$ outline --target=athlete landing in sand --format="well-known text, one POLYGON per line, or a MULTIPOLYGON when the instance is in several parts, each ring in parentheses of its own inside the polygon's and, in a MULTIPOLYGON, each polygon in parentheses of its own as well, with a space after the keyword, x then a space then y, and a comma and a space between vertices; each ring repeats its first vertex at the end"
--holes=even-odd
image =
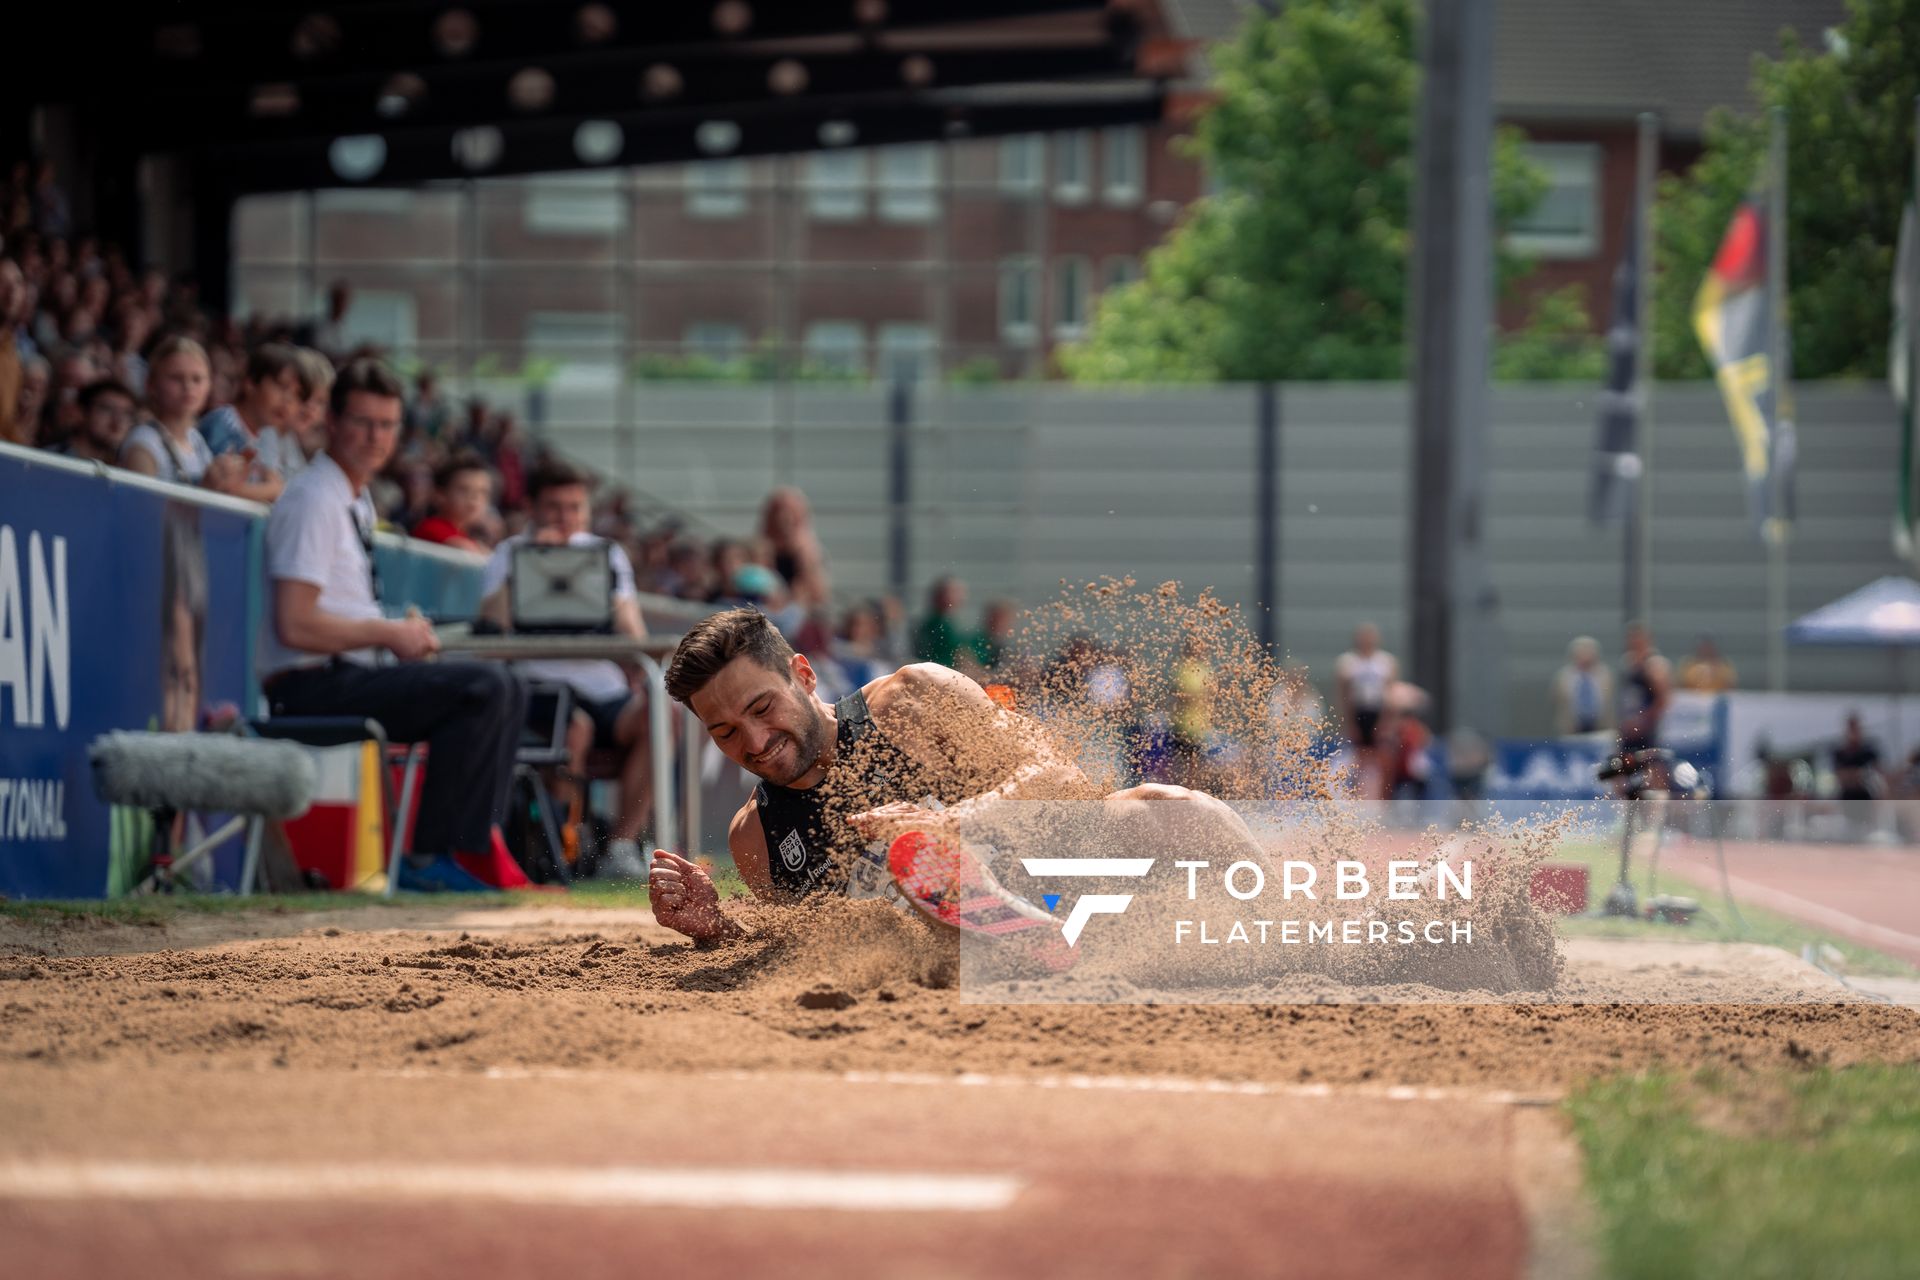
MULTIPOLYGON (((1137 849, 1208 838, 1254 852, 1255 842, 1233 810, 1211 796, 1178 787, 1149 784, 1101 796, 1036 723, 997 706, 975 681, 930 662, 901 668, 831 705, 817 697, 815 672, 758 610, 736 609, 705 618, 681 641, 667 675, 668 693, 696 713, 726 757, 763 780, 731 821, 728 844, 737 868, 756 898, 789 903, 820 893, 891 897, 902 874, 899 843, 890 867, 866 853, 868 842, 914 831, 955 833, 961 823, 1010 800, 1099 800, 1105 828, 1137 849)), ((707 872, 680 855, 656 850, 649 886, 656 921, 703 943, 740 932, 723 913, 707 872)), ((905 898, 925 913, 967 927, 967 920, 929 908, 929 895, 907 884, 905 898)))

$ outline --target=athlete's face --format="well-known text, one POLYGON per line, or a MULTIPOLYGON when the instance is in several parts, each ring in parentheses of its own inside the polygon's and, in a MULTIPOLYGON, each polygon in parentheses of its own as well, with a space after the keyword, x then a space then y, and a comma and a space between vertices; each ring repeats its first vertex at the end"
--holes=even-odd
POLYGON ((816 678, 804 656, 795 655, 788 675, 771 671, 748 657, 735 658, 689 700, 689 704, 728 759, 772 784, 793 787, 818 767, 828 746, 828 719, 813 696, 816 678))

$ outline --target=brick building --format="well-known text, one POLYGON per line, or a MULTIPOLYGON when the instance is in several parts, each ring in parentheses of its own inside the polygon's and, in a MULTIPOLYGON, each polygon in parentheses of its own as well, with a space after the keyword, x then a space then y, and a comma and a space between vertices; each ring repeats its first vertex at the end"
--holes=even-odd
MULTIPOLYGON (((234 215, 234 287, 241 311, 310 316, 335 278, 354 286, 348 331, 456 375, 544 368, 579 383, 638 376, 751 376, 777 350, 805 377, 1046 377, 1053 346, 1080 333, 1101 290, 1138 275, 1143 258, 1205 187, 1205 174, 1176 146, 1182 127, 1172 123, 874 148, 846 145, 802 155, 432 184, 408 190, 342 189, 247 198, 234 215)), ((1568 284, 1582 285, 1598 325, 1633 197, 1635 116, 1646 109, 1661 114, 1663 168, 1681 169, 1696 156, 1712 105, 1749 106, 1750 62, 1790 26, 1809 43, 1844 16, 1843 0, 1500 0, 1496 28, 1494 101, 1501 120, 1525 130, 1529 155, 1549 173, 1550 191, 1513 237, 1540 265, 1502 315, 1509 324, 1525 313, 1527 294, 1568 284)), ((1204 45, 1232 33, 1243 0, 1161 0, 1166 32, 1204 45)))

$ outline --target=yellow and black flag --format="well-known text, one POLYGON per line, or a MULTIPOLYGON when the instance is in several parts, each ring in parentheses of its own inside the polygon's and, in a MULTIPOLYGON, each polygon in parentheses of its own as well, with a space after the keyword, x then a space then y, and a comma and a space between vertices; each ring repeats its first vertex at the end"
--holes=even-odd
POLYGON ((1792 478, 1796 451, 1790 394, 1785 391, 1788 377, 1776 378, 1772 367, 1773 324, 1784 321, 1785 306, 1769 276, 1768 236, 1772 234, 1765 193, 1753 193, 1738 207, 1694 302, 1694 328, 1714 369, 1738 441, 1753 519, 1763 538, 1770 530, 1781 535, 1793 517, 1792 478))

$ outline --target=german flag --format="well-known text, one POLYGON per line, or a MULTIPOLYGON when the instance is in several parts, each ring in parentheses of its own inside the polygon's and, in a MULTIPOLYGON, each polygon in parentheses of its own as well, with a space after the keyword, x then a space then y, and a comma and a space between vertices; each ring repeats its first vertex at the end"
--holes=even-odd
POLYGON ((1793 509, 1791 487, 1795 449, 1791 397, 1772 370, 1772 328, 1776 316, 1785 317, 1768 276, 1768 237, 1771 233, 1764 192, 1750 195, 1735 212, 1709 272, 1695 296, 1693 315, 1695 330, 1712 365, 1736 435, 1747 486, 1750 510, 1761 536, 1783 535, 1793 509), (1780 510, 1774 510, 1774 469, 1779 471, 1780 510))

